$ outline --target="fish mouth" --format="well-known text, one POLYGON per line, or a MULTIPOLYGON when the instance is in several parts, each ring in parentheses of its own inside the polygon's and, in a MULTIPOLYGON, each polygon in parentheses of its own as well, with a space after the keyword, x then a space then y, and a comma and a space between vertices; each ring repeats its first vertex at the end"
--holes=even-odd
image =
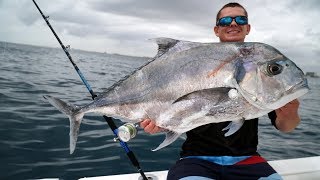
POLYGON ((292 101, 306 94, 310 89, 307 83, 307 80, 305 79, 293 86, 282 95, 284 96, 275 103, 268 105, 267 108, 272 109, 277 109, 282 107, 287 104, 287 103, 292 101))
POLYGON ((307 82, 307 79, 305 79, 303 80, 298 83, 294 85, 289 89, 286 91, 288 94, 292 92, 299 91, 303 89, 305 89, 309 91, 310 89, 307 82))

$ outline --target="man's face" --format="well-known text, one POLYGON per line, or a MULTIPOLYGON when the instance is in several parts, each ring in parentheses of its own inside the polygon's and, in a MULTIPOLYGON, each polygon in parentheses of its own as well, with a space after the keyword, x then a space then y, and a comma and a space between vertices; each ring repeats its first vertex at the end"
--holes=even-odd
MULTIPOLYGON (((214 27, 214 31, 217 37, 219 37, 220 41, 223 42, 244 42, 245 37, 250 31, 250 25, 239 25, 233 20, 231 24, 228 26, 216 26, 214 27)), ((228 8, 224 8, 221 12, 219 19, 223 17, 229 16, 233 17, 238 16, 245 16, 244 10, 242 8, 238 7, 226 7, 228 8)))

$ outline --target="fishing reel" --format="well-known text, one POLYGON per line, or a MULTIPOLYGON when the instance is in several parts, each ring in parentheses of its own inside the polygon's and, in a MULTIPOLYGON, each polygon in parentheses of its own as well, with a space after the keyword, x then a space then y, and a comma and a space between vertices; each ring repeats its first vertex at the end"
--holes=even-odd
POLYGON ((116 141, 120 139, 121 141, 126 142, 127 142, 133 138, 137 135, 137 127, 139 126, 132 123, 126 123, 124 124, 118 128, 117 135, 119 137, 115 138, 114 137, 114 141, 116 141))

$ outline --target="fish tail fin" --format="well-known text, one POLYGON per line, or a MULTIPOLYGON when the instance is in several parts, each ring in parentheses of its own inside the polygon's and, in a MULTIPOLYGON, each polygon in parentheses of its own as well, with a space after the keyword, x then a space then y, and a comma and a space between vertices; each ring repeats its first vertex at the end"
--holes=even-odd
POLYGON ((70 134, 69 132, 70 140, 70 154, 72 154, 73 153, 75 149, 78 136, 78 134, 81 122, 84 115, 84 114, 85 113, 80 111, 81 108, 77 106, 67 103, 57 98, 47 95, 45 95, 44 98, 48 100, 50 104, 57 108, 59 111, 63 113, 69 117, 70 125, 70 134))

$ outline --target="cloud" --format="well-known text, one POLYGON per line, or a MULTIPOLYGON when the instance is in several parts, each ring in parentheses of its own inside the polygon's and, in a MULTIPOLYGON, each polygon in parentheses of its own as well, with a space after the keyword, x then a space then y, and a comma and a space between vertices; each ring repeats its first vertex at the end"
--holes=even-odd
POLYGON ((147 19, 151 21, 162 22, 184 22, 188 23, 193 22, 197 24, 203 24, 204 21, 211 21, 214 16, 211 12, 209 16, 205 15, 212 11, 212 7, 214 7, 214 1, 210 0, 202 0, 201 2, 192 0, 176 0, 172 1, 168 0, 161 1, 155 0, 141 0, 137 1, 133 0, 119 1, 111 1, 95 0, 92 4, 93 9, 97 10, 101 12, 110 12, 116 14, 124 15, 128 16, 132 16, 143 19, 147 19), (199 17, 203 18, 199 21, 199 17))
POLYGON ((319 15, 320 2, 317 0, 299 1, 301 0, 293 0, 288 2, 288 6, 286 6, 294 11, 307 12, 318 12, 319 15))
MULTIPOLYGON (((218 10, 229 1, 223 0, 162 0, 84 0, 80 1, 72 0, 60 0, 50 1, 38 0, 37 2, 46 16, 50 15, 50 22, 60 37, 74 48, 88 50, 132 55, 153 56, 156 52, 156 45, 146 40, 158 37, 168 37, 185 40, 205 42, 217 42, 218 38, 214 34, 212 29, 215 23, 215 17, 218 10)), ((320 17, 320 3, 316 0, 301 1, 297 0, 277 1, 276 4, 273 0, 255 1, 238 0, 247 10, 249 15, 249 22, 252 28, 250 33, 246 40, 263 42, 274 46, 286 55, 304 66, 319 66, 320 32, 320 25, 317 21, 317 17, 320 17)), ((57 45, 51 33, 36 8, 30 0, 0 0, 0 20, 5 24, 0 30, 0 40, 48 46, 57 45)))

